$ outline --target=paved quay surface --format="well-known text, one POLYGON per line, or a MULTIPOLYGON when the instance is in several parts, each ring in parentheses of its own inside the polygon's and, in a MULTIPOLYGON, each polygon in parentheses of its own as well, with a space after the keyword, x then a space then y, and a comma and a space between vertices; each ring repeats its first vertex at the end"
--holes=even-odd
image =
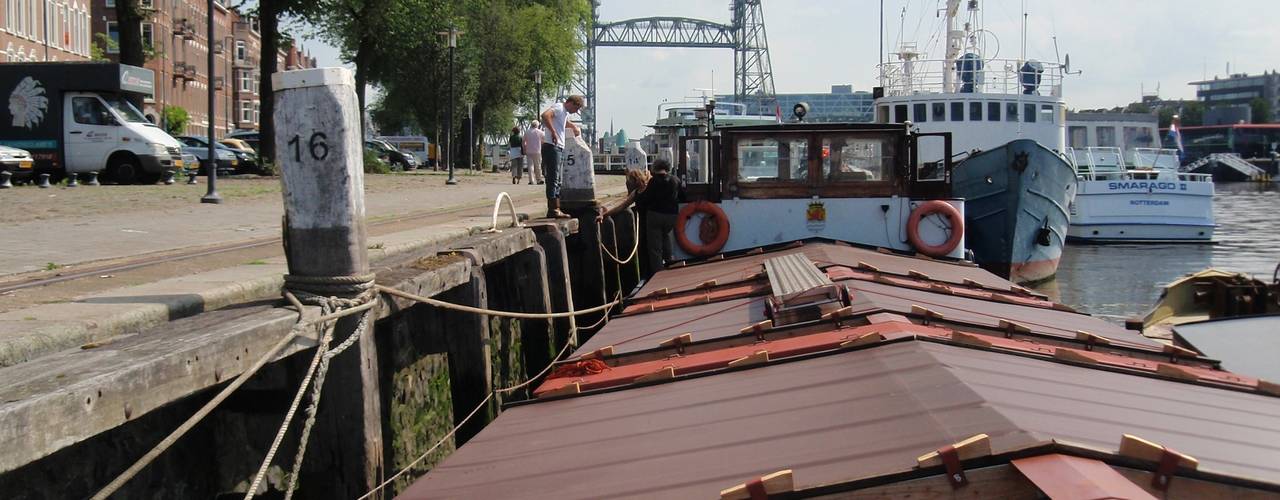
MULTIPOLYGON (((225 201, 218 205, 197 203, 207 188, 202 177, 200 185, 112 186, 40 189, 29 187, 0 191, 0 222, 6 229, 0 236, 0 276, 37 271, 55 271, 82 263, 129 257, 175 249, 279 236, 283 206, 278 178, 220 179, 217 186, 225 201)), ((491 203, 497 194, 505 191, 518 198, 544 193, 544 185, 511 184, 509 174, 457 174, 458 186, 444 186, 444 172, 416 172, 366 176, 366 212, 370 223, 407 214, 491 203)), ((599 186, 606 189, 622 184, 621 176, 597 176, 599 186)))
MULTIPOLYGON (((201 205, 197 201, 205 186, 142 186, 11 190, 0 195, 0 207, 11 222, 16 209, 41 216, 40 220, 10 223, 2 242, 5 265, 17 267, 17 262, 78 262, 55 270, 26 273, 22 277, 68 272, 137 255, 240 241, 278 237, 282 207, 278 179, 229 179, 218 184, 227 201, 221 205, 201 205), (58 204, 56 198, 73 201, 58 204)), ((13 291, 0 295, 0 368, 60 350, 101 344, 172 320, 239 303, 278 297, 286 267, 281 246, 272 244, 247 252, 236 252, 185 263, 81 279, 55 285, 13 291)), ((366 177, 367 209, 370 224, 415 214, 450 211, 439 216, 380 225, 383 235, 371 230, 370 257, 371 261, 412 252, 427 252, 490 224, 493 200, 498 193, 506 191, 514 197, 517 211, 537 218, 545 212, 543 186, 512 185, 507 173, 460 176, 460 186, 444 187, 444 177, 431 172, 366 177)), ((616 196, 625 190, 621 176, 597 176, 597 197, 616 196)))

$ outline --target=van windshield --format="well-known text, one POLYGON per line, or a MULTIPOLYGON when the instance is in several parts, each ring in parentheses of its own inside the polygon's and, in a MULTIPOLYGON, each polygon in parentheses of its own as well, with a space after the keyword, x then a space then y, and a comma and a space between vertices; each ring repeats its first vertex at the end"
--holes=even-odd
POLYGON ((137 108, 130 103, 116 96, 102 96, 105 101, 127 122, 134 123, 150 123, 137 108))

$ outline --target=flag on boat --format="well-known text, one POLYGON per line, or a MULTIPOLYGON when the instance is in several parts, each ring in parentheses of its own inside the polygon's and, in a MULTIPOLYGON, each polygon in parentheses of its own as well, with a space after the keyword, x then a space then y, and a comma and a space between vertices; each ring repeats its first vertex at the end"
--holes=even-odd
POLYGON ((1178 152, 1179 160, 1181 160, 1185 155, 1183 144, 1179 128, 1180 122, 1180 117, 1176 115, 1172 118, 1166 140, 1170 141, 1175 145, 1178 152))
POLYGON ((781 109, 780 104, 776 104, 775 106, 776 118, 777 123, 781 123, 783 122, 781 109))

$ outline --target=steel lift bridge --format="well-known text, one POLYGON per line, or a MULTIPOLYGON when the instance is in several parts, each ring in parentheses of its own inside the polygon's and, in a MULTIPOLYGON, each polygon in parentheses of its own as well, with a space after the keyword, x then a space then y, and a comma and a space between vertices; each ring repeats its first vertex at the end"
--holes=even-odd
POLYGON ((652 17, 602 23, 598 17, 599 0, 592 0, 592 13, 590 23, 579 32, 584 48, 578 55, 578 66, 576 78, 569 86, 568 93, 582 94, 590 105, 580 114, 586 137, 593 145, 596 138, 596 47, 730 48, 734 50, 734 92, 735 102, 747 104, 748 108, 771 113, 776 106, 776 96, 761 4, 763 0, 731 0, 732 24, 722 24, 703 20, 677 17, 652 17))

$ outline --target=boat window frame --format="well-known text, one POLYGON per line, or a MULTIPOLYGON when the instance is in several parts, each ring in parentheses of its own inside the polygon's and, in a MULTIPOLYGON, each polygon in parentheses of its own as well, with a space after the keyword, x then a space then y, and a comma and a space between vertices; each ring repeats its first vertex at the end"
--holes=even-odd
POLYGON ((720 138, 720 170, 719 177, 722 196, 726 198, 753 199, 792 199, 816 196, 826 198, 910 196, 912 192, 912 179, 915 174, 908 166, 910 152, 907 134, 893 129, 875 130, 759 130, 723 132, 720 138), (790 180, 773 180, 744 182, 740 181, 739 144, 746 141, 760 140, 787 141, 799 135, 807 140, 807 177, 803 183, 790 180), (823 170, 822 139, 848 136, 887 139, 888 154, 893 156, 891 164, 883 173, 884 179, 875 181, 839 179, 826 179, 823 170))
POLYGON ((1002 122, 1002 113, 1003 103, 1000 101, 989 101, 987 104, 987 121, 992 122, 1002 122))

